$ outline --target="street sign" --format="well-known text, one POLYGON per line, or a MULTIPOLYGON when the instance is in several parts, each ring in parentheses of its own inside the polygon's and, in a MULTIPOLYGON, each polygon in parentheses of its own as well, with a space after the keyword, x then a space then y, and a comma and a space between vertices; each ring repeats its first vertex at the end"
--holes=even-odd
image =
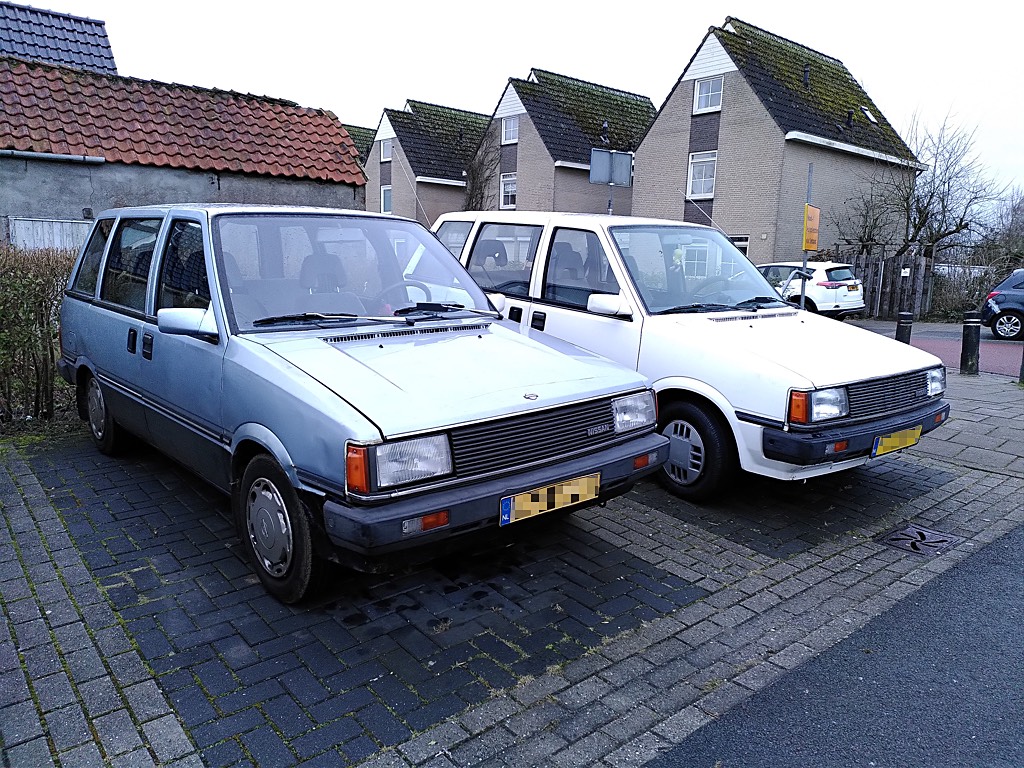
POLYGON ((616 186, 631 187, 633 153, 592 148, 591 152, 590 175, 589 183, 602 184, 610 184, 616 186))
POLYGON ((803 251, 818 251, 818 237, 820 213, 820 209, 806 203, 805 207, 803 233, 803 251))

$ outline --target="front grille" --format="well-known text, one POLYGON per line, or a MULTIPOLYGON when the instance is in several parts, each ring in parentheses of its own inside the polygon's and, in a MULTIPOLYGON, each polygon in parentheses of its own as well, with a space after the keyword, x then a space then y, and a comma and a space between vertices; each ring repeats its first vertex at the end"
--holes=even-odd
POLYGON ((541 462, 615 443, 622 437, 614 432, 614 421, 610 397, 598 400, 452 429, 451 436, 455 471, 460 478, 491 473, 541 462))
POLYGON ((932 399, 928 394, 927 374, 924 370, 885 378, 857 382, 847 385, 848 401, 851 419, 861 419, 886 415, 912 409, 925 404, 932 399))

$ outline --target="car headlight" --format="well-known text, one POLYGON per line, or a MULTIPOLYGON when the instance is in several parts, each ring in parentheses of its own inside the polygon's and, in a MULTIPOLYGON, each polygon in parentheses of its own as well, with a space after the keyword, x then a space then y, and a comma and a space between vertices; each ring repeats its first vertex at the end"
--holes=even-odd
POLYGON ((377 488, 391 487, 439 476, 451 474, 453 470, 452 458, 447 438, 443 434, 386 443, 372 447, 375 454, 374 471, 377 488))
POLYGON ((654 396, 651 390, 638 394, 612 399, 612 406, 614 418, 614 429, 616 433, 623 433, 656 424, 656 410, 654 396))
POLYGON ((927 378, 928 394, 930 397, 942 395, 946 388, 946 372, 944 366, 927 370, 927 378))
POLYGON ((849 415, 849 409, 847 393, 844 386, 807 392, 796 391, 790 392, 789 419, 792 423, 807 424, 830 420, 843 417, 849 415))

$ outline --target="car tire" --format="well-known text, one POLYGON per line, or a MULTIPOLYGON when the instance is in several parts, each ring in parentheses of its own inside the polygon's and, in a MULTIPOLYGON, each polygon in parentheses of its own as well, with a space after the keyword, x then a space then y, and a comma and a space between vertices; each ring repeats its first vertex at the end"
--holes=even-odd
POLYGON ((107 406, 102 388, 97 378, 90 374, 78 386, 77 396, 82 406, 82 411, 88 426, 91 439, 98 450, 105 455, 117 455, 124 442, 123 431, 114 419, 107 406))
POLYGON ((244 550, 264 588, 284 604, 299 602, 309 590, 319 565, 313 549, 310 526, 306 511, 288 477, 271 457, 261 454, 253 458, 246 467, 235 500, 236 524, 244 550))
POLYGON ((735 473, 738 465, 734 443, 729 429, 717 414, 695 403, 682 401, 669 404, 661 414, 659 431, 670 439, 669 458, 657 475, 660 483, 676 496, 689 501, 704 501, 720 495, 735 473))
POLYGON ((991 327, 991 332, 994 338, 1002 340, 1007 340, 1012 341, 1024 338, 1024 315, 1012 310, 1008 310, 999 314, 994 320, 991 327))
MULTIPOLYGON (((804 309, 813 313, 818 313, 818 309, 816 304, 809 298, 805 298, 804 309)), ((797 301, 799 302, 799 297, 797 297, 797 301)))

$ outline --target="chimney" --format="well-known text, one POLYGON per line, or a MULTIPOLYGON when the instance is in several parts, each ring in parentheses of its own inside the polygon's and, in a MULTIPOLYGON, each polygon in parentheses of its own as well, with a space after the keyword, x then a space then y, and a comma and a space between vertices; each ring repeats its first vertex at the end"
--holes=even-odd
POLYGON ((809 89, 810 85, 810 64, 805 62, 803 73, 803 84, 805 89, 809 89))
POLYGON ((847 126, 853 128, 853 120, 854 110, 848 110, 846 122, 847 126))

